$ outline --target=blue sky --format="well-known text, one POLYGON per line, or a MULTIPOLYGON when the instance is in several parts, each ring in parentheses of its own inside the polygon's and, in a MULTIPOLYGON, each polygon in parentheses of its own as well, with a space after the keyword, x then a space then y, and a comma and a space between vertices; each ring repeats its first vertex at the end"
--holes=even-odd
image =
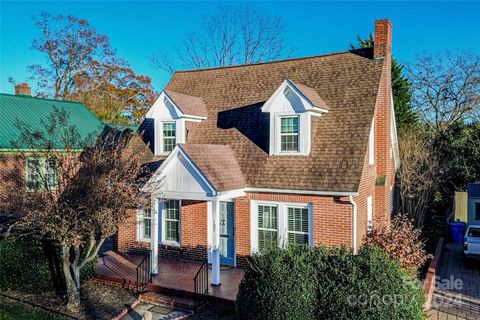
MULTIPOLYGON (((286 23, 285 39, 296 49, 291 56, 298 57, 345 50, 349 48, 349 43, 354 42, 358 34, 365 36, 373 30, 375 19, 390 18, 393 25, 393 48, 394 54, 400 62, 407 63, 413 62, 417 53, 461 49, 480 51, 480 3, 472 2, 431 2, 258 2, 253 5, 265 11, 282 16, 286 23)), ((152 54, 160 51, 173 52, 182 36, 198 27, 201 22, 202 17, 225 3, 219 2, 161 2, 157 1, 141 2, 86 1, 82 2, 67 1, 57 2, 36 1, 32 2, 19 1, 11 2, 0 0, 0 92, 13 93, 13 89, 6 79, 11 75, 18 81, 27 80, 26 66, 31 64, 45 62, 45 57, 30 49, 32 40, 40 34, 34 25, 31 16, 44 11, 54 14, 72 14, 89 21, 93 27, 110 38, 112 46, 118 50, 118 55, 128 60, 135 72, 152 77, 154 86, 157 91, 162 90, 170 76, 166 73, 153 68, 149 58, 152 54)))

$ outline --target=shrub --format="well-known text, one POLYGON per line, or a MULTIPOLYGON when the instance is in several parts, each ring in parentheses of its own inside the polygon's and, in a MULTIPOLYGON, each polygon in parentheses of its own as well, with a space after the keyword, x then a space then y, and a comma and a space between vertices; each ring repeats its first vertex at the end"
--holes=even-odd
POLYGON ((424 319, 423 311, 424 297, 422 288, 418 280, 403 270, 398 262, 392 259, 377 247, 363 247, 357 256, 345 249, 324 249, 290 248, 286 250, 275 249, 252 257, 251 262, 240 285, 237 301, 237 315, 239 319, 403 319, 424 319))
POLYGON ((41 241, 30 239, 14 240, 11 238, 6 238, 0 241, 0 290, 17 290, 32 293, 38 293, 52 290, 53 286, 48 261, 45 257, 41 241))
POLYGON ((272 248, 261 255, 253 255, 250 260, 250 264, 240 285, 236 306, 238 319, 314 319, 315 311, 316 287, 315 276, 316 272, 314 266, 311 262, 312 258, 312 252, 301 248, 290 248, 286 250, 281 250, 277 248, 272 248))
POLYGON ((424 319, 423 306, 425 301, 423 292, 420 282, 414 277, 403 270, 398 262, 392 259, 378 248, 374 247, 363 247, 356 256, 343 249, 333 249, 330 255, 318 257, 323 268, 318 270, 317 277, 318 288, 317 295, 317 314, 316 319, 354 319, 358 320, 377 319, 424 319))
MULTIPOLYGON (((38 240, 34 239, 15 239, 11 237, 0 240, 0 290, 16 290, 31 293, 39 293, 53 290, 55 288, 60 291, 65 290, 64 286, 61 262, 59 255, 58 249, 50 244, 45 244, 38 240), (52 273, 54 275, 52 280, 52 273)), ((86 265, 81 271, 81 282, 89 281, 95 273, 95 268, 99 257, 97 257, 86 265)))
POLYGON ((408 272, 415 275, 417 272, 431 256, 425 253, 425 244, 421 239, 421 230, 415 228, 411 220, 405 214, 399 214, 393 218, 391 226, 388 228, 384 227, 374 230, 367 238, 367 245, 370 246, 374 245, 378 247, 384 252, 393 258, 398 260, 403 268, 408 272))

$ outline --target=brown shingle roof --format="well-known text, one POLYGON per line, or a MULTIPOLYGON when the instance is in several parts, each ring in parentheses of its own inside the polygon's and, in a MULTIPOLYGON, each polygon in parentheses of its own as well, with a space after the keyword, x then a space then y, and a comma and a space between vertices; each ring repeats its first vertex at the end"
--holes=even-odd
MULTIPOLYGON (((365 159, 369 132, 373 116, 383 61, 366 57, 363 50, 361 55, 356 52, 346 52, 321 56, 242 66, 191 71, 176 72, 167 86, 168 90, 193 96, 202 97, 208 111, 208 119, 201 122, 188 124, 188 133, 187 144, 218 144, 229 145, 249 187, 325 191, 357 192, 365 159), (321 117, 312 117, 312 146, 310 156, 268 156, 268 115, 261 112, 262 105, 286 78, 310 88, 318 94, 330 108, 329 112, 321 117)), ((219 184, 229 184, 227 176, 219 177, 219 184)))
POLYGON ((230 146, 226 145, 198 144, 181 144, 180 146, 187 154, 218 191, 232 190, 246 187, 247 185, 241 169, 236 160, 235 155, 230 146))
POLYGON ((330 108, 326 103, 318 94, 315 90, 299 83, 296 83, 292 81, 292 83, 314 106, 328 110, 330 110, 330 108))
POLYGON ((181 110, 184 114, 196 116, 207 117, 207 109, 203 100, 201 97, 197 97, 168 90, 164 90, 181 110))

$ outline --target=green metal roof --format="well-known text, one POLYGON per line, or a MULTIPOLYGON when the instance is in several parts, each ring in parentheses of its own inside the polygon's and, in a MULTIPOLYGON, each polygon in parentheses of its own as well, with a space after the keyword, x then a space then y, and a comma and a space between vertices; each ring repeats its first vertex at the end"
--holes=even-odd
MULTIPOLYGON (((100 133, 103 129, 104 125, 86 106, 79 102, 65 101, 37 98, 31 96, 6 94, 0 93, 0 149, 11 149, 15 147, 10 142, 19 140, 20 134, 18 128, 14 125, 19 121, 25 123, 33 129, 42 129, 41 121, 46 120, 49 115, 54 111, 54 107, 65 110, 69 115, 69 123, 75 126, 82 138, 86 138, 89 134, 100 133)), ((63 147, 60 142, 57 148, 62 149, 63 147)))

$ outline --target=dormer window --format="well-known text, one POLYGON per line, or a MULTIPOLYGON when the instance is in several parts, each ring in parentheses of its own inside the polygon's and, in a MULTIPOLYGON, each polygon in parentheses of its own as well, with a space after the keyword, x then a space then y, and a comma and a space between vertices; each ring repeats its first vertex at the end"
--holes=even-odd
POLYGON ((186 143, 186 121, 197 122, 204 121, 207 117, 207 108, 202 98, 164 90, 147 113, 145 118, 153 120, 153 149, 155 155, 167 156, 175 147, 178 144, 186 143))
POLYGON ((280 128, 280 144, 281 144, 280 148, 281 152, 299 152, 299 116, 285 116, 280 118, 281 125, 280 128))
POLYGON ((162 123, 163 129, 163 138, 162 136, 163 144, 163 151, 164 153, 171 152, 174 148, 176 144, 176 126, 175 122, 164 122, 162 123))
POLYGON ((262 112, 270 113, 270 132, 269 155, 309 155, 311 147, 311 116, 320 116, 324 113, 328 112, 329 107, 320 97, 314 89, 286 79, 269 99, 265 103, 262 108, 262 112))

